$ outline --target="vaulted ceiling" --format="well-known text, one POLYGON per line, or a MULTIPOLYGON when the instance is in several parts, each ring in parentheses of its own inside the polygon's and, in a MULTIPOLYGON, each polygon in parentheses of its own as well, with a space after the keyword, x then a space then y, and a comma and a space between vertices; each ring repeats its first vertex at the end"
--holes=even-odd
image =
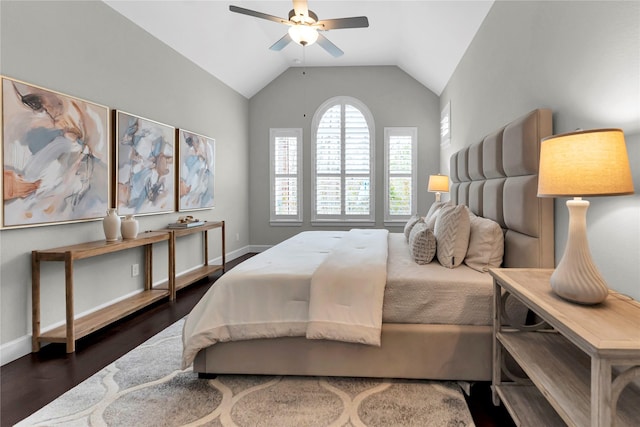
POLYGON ((396 65, 439 96, 492 5, 494 0, 402 1, 361 0, 349 1, 309 0, 308 6, 321 20, 365 15, 369 21, 369 28, 331 30, 321 33, 345 52, 336 59, 316 44, 304 47, 291 43, 281 51, 273 51, 268 48, 285 34, 288 27, 275 22, 230 12, 229 4, 285 18, 293 7, 291 1, 177 0, 102 0, 109 6, 244 96, 250 98, 289 67, 304 66, 355 66, 396 65))

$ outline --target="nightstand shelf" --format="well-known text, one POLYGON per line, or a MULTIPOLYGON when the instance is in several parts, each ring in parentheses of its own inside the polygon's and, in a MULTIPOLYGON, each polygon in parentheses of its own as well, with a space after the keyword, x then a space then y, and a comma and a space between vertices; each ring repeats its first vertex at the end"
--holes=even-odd
POLYGON ((518 425, 526 426, 553 425, 588 426, 611 426, 615 416, 616 426, 640 426, 640 389, 630 381, 640 376, 640 304, 636 301, 612 292, 604 303, 594 306, 577 305, 560 299, 550 290, 549 281, 552 270, 529 269, 491 269, 494 280, 494 366, 493 379, 494 403, 503 402, 518 425), (538 329, 505 326, 503 321, 504 303, 503 291, 515 297, 547 323, 538 329), (510 354, 531 381, 502 382, 505 353, 510 354))
POLYGON ((514 420, 515 424, 519 426, 532 425, 550 427, 562 427, 566 426, 561 417, 557 414, 549 403, 535 386, 507 384, 504 383, 496 388, 497 392, 514 420))

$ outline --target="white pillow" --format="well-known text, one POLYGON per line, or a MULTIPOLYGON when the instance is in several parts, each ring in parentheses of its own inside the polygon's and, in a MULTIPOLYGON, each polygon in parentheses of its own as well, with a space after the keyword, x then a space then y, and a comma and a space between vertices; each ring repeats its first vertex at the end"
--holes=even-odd
POLYGON ((425 222, 421 220, 415 224, 410 233, 409 242, 409 247, 412 258, 418 264, 427 264, 432 261, 436 253, 436 238, 425 222))
POLYGON ((445 267, 450 268, 454 268, 462 264, 468 249, 470 230, 470 222, 469 211, 467 207, 463 205, 458 205, 454 206, 443 206, 436 219, 434 232, 437 244, 437 257, 439 262, 445 267))
POLYGON ((424 221, 433 232, 435 226, 435 222, 437 217, 441 210, 445 206, 452 206, 451 202, 434 202, 431 206, 424 219, 424 221))
POLYGON ((411 216, 410 218, 405 225, 404 230, 404 232, 407 242, 409 241, 409 237, 411 230, 415 225, 415 224, 422 219, 421 218, 418 214, 411 216))
POLYGON ((504 236, 503 231, 499 224, 492 220, 474 215, 470 219, 470 230, 469 245, 464 262, 469 267, 481 272, 487 272, 489 268, 500 267, 503 261, 504 249, 504 236))

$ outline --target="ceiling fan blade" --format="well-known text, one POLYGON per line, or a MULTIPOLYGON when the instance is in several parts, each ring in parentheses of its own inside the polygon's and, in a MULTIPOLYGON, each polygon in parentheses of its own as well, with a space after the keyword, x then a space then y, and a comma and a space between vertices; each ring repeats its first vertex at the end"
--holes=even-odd
POLYGON ((285 47, 292 41, 291 36, 287 32, 283 37, 273 44, 270 48, 270 50, 276 51, 280 51, 281 50, 285 47))
POLYGON ((252 10, 230 5, 229 8, 230 11, 251 16, 268 20, 279 23, 287 23, 288 21, 287 19, 281 18, 252 10))
POLYGON ((330 54, 335 57, 339 57, 343 55, 345 53, 320 33, 318 33, 318 36, 317 43, 323 48, 330 54))
POLYGON ((304 16, 308 16, 308 5, 306 0, 293 0, 293 8, 297 16, 303 15, 304 16))
POLYGON ((358 17, 340 18, 334 19, 322 20, 317 23, 322 26, 322 30, 342 29, 349 28, 365 28, 369 26, 368 18, 365 16, 358 17))

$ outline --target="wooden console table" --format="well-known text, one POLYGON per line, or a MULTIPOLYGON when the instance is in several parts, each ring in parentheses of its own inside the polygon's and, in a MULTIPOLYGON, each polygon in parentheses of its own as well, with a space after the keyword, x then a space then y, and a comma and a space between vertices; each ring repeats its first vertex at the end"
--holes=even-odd
POLYGON ((170 290, 174 288, 173 281, 173 275, 169 274, 169 283, 168 290, 159 290, 152 287, 152 245, 157 242, 168 241, 169 245, 168 256, 169 272, 174 271, 173 258, 174 251, 172 233, 164 232, 147 232, 139 234, 135 239, 120 240, 111 242, 103 240, 45 250, 32 250, 32 352, 40 351, 41 342, 59 342, 66 343, 66 351, 70 353, 75 351, 75 341, 101 328, 165 297, 171 297, 170 290), (74 319, 74 292, 73 267, 75 261, 82 259, 120 251, 144 245, 145 260, 144 271, 145 276, 144 291, 131 297, 78 319, 74 319), (66 319, 66 324, 41 334, 40 329, 40 263, 44 261, 61 261, 65 263, 66 319))
POLYGON ((579 305, 563 300, 552 292, 549 282, 553 269, 490 269, 494 282, 494 327, 493 400, 496 405, 502 401, 518 426, 578 426, 583 427, 640 426, 640 389, 631 381, 640 378, 640 302, 611 291, 603 303, 591 306, 579 305), (540 317, 544 321, 537 325, 509 325, 505 313, 506 295, 512 295, 540 317), (503 364, 506 353, 512 356, 529 378, 520 378, 503 364), (506 375, 511 381, 502 381, 506 375))
POLYGON ((208 221, 202 225, 186 228, 165 228, 159 231, 171 233, 172 249, 170 255, 174 261, 170 266, 172 266, 168 276, 173 277, 174 283, 173 288, 168 284, 161 284, 156 288, 164 288, 169 290, 171 294, 171 300, 175 299, 177 291, 191 284, 220 270, 225 271, 225 221, 208 221), (203 233, 203 265, 180 276, 176 277, 175 266, 175 257, 176 239, 180 237, 190 235, 196 233, 203 233), (208 230, 221 228, 221 240, 222 262, 218 265, 209 265, 208 235, 208 230))

